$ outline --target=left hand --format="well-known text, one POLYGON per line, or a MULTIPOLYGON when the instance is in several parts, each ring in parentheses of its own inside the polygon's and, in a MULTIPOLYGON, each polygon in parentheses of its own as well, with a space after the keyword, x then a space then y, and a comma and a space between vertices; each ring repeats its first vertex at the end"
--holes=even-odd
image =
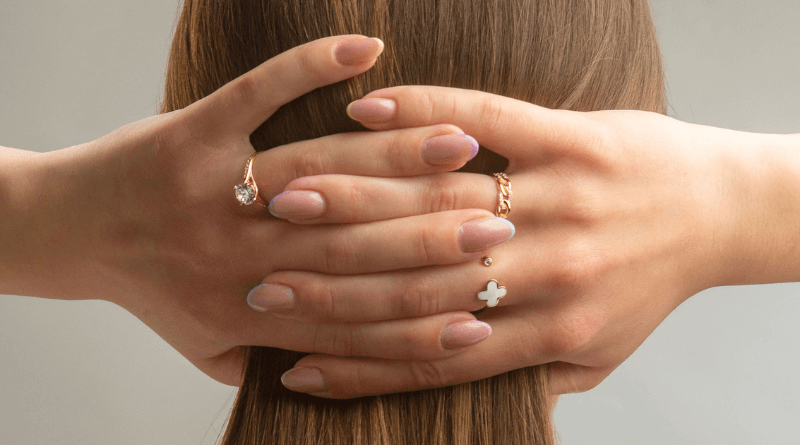
MULTIPOLYGON (((549 110, 527 103, 481 92, 435 87, 396 87, 373 92, 361 100, 387 105, 383 118, 365 114, 358 100, 347 110, 370 129, 381 130, 452 123, 475 137, 484 146, 508 158, 513 197, 510 219, 518 229, 514 239, 490 252, 494 262, 489 268, 478 262, 359 276, 337 276, 306 272, 279 272, 265 278, 264 283, 279 283, 295 289, 295 309, 280 316, 304 320, 359 322, 419 317, 447 311, 475 311, 487 305, 476 296, 492 278, 507 288, 507 296, 477 317, 493 326, 493 336, 455 356, 425 362, 315 355, 302 358, 295 367, 318 367, 328 389, 318 392, 302 390, 321 397, 346 398, 440 387, 485 378, 519 368, 551 362, 551 382, 554 395, 592 389, 621 364, 678 305, 700 290, 723 283, 734 211, 724 206, 731 181, 721 146, 735 147, 744 134, 683 123, 658 114, 636 111, 573 112, 549 110), (337 307, 335 320, 320 312, 319 307, 337 307)), ((498 197, 493 177, 461 172, 408 178, 378 178, 334 175, 305 177, 292 181, 285 189, 319 193, 326 203, 324 214, 289 220, 299 223, 358 223, 461 208, 496 209, 498 197)), ((273 214, 283 217, 279 196, 274 202, 273 214)))

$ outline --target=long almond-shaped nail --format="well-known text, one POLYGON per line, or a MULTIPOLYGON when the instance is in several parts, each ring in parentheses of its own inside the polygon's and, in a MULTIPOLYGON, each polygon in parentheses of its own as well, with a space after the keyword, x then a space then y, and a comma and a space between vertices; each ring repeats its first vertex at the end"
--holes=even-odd
POLYGON ((465 134, 451 134, 440 136, 432 137, 423 142, 421 153, 423 160, 429 164, 438 166, 454 164, 460 162, 465 162, 475 157, 479 148, 477 141, 472 137, 465 134))
POLYGON ((294 307, 294 293, 292 289, 286 286, 275 284, 268 284, 262 284, 256 287, 248 293, 247 301, 250 307, 261 312, 279 309, 286 310, 294 307))
POLYGON ((384 44, 380 39, 374 38, 363 38, 350 41, 337 45, 334 50, 334 56, 336 61, 340 64, 346 66, 355 66, 364 64, 373 60, 383 51, 384 44))
POLYGON ((455 349, 472 345, 480 342, 489 337, 492 331, 491 326, 486 323, 481 321, 474 320, 472 321, 463 321, 454 323, 447 326, 441 331, 440 340, 442 347, 446 349, 455 349))
POLYGON ((326 212, 326 204, 324 198, 318 192, 310 191, 287 191, 278 195, 272 199, 269 205, 270 213, 277 217, 285 219, 303 220, 321 217, 326 212))
POLYGON ((389 121, 395 116, 397 108, 396 102, 392 99, 376 98, 360 99, 349 104, 346 111, 351 118, 360 122, 369 123, 380 123, 389 121))
POLYGON ((513 237, 515 233, 515 227, 511 222, 503 218, 495 217, 482 220, 472 221, 463 224, 459 229, 459 243, 460 247, 463 252, 478 252, 503 243, 507 241, 513 237))
POLYGON ((306 367, 299 367, 291 369, 282 375, 281 381, 284 386, 293 391, 308 393, 322 392, 328 389, 320 370, 318 368, 306 367))

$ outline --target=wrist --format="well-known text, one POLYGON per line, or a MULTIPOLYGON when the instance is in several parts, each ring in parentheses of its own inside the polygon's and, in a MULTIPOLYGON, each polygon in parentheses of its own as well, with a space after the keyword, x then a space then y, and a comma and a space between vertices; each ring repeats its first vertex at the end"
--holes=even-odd
POLYGON ((728 150, 727 160, 722 164, 729 167, 724 182, 725 201, 729 204, 726 244, 720 265, 724 267, 718 285, 738 285, 800 281, 800 227, 797 222, 800 217, 800 135, 773 135, 736 133, 736 142, 728 150))
POLYGON ((30 247, 30 237, 37 199, 35 195, 36 179, 39 175, 39 161, 44 154, 2 147, 0 153, 0 214, 2 218, 0 222, 0 294, 31 295, 28 291, 36 278, 31 266, 33 262, 30 247))
POLYGON ((9 157, 14 168, 4 169, 3 188, 5 193, 2 204, 3 215, 8 215, 0 229, 3 245, 0 250, 0 293, 4 293, 55 299, 83 299, 96 298, 91 279, 101 273, 101 265, 90 260, 91 252, 98 250, 92 244, 95 237, 89 237, 86 228, 94 220, 78 197, 86 195, 85 176, 81 169, 86 157, 80 154, 86 151, 84 145, 71 148, 44 153, 17 154, 9 157))

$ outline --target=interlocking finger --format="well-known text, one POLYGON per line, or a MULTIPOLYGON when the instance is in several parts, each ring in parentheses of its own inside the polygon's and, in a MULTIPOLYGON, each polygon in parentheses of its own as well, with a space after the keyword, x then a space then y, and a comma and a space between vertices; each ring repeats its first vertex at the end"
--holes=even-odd
MULTIPOLYGON (((509 240, 516 232, 513 224, 484 210, 457 210, 390 220, 352 225, 301 226, 288 223, 280 227, 281 232, 269 234, 270 248, 256 253, 260 256, 256 263, 277 265, 279 270, 314 271, 332 274, 369 273, 437 265, 455 264, 478 258, 487 250, 509 240), (274 251, 286 252, 279 262, 269 254, 274 251)), ((255 239, 251 245, 265 245, 266 241, 255 239)))
MULTIPOLYGON (((296 363, 295 368, 315 368, 320 370, 325 386, 320 392, 308 387, 298 389, 317 396, 338 399, 346 399, 358 397, 443 387, 486 378, 516 369, 546 363, 557 360, 558 342, 552 342, 552 320, 547 317, 527 314, 523 319, 514 308, 494 308, 493 312, 481 314, 480 319, 490 324, 494 333, 487 339, 463 350, 460 354, 442 359, 425 361, 400 361, 375 358, 347 358, 324 355, 311 355, 303 358, 296 363)), ((282 380, 287 384, 291 383, 290 376, 293 371, 288 371, 282 380)))
POLYGON ((581 113, 548 109, 525 102, 480 91, 430 86, 400 86, 373 91, 360 100, 348 105, 348 114, 369 128, 379 130, 432 125, 438 123, 450 123, 458 126, 476 138, 482 145, 514 162, 540 160, 533 150, 543 153, 546 149, 561 148, 575 148, 579 150, 596 142, 599 129, 592 120, 581 118, 581 113))
POLYGON ((427 127, 403 129, 381 132, 362 132, 337 134, 276 147, 259 154, 254 167, 254 175, 262 198, 268 201, 283 191, 287 184, 298 178, 317 175, 334 174, 380 177, 409 177, 456 170, 477 154, 478 146, 474 139, 466 135, 457 127, 450 125, 436 125, 427 127))
POLYGON ((476 311, 486 307, 487 302, 478 298, 478 292, 486 290, 489 280, 504 276, 503 268, 488 268, 476 261, 458 265, 399 272, 392 272, 364 275, 329 275, 310 272, 278 272, 270 275, 248 295, 248 302, 254 309, 282 317, 319 322, 365 322, 422 317, 453 311, 476 311))
MULTIPOLYGON (((327 175, 303 177, 291 182, 284 192, 274 198, 270 206, 271 214, 298 224, 339 223, 354 223, 376 221, 450 210, 477 208, 496 213, 500 201, 496 179, 486 175, 466 173, 444 173, 412 178, 377 178, 343 175, 327 175)), ((564 187, 546 177, 534 175, 514 178, 515 193, 511 212, 508 216, 512 221, 517 220, 535 221, 553 215, 565 206, 564 193, 552 192, 564 187)), ((574 207, 578 201, 574 199, 570 202, 574 207)))
POLYGON ((326 354, 344 357, 374 357, 398 360, 431 360, 460 354, 470 346, 485 340, 491 333, 491 328, 484 323, 477 321, 473 315, 465 312, 455 312, 408 320, 397 320, 374 323, 328 323, 316 324, 276 318, 270 322, 270 329, 265 331, 263 320, 251 323, 248 330, 242 332, 242 341, 252 345, 273 347, 303 352, 326 354))
POLYGON ((225 85, 207 98, 187 107, 187 112, 196 113, 192 130, 196 133, 213 134, 222 133, 239 137, 246 136, 254 131, 281 106, 317 88, 343 80, 365 72, 372 66, 383 49, 383 43, 377 39, 370 39, 357 35, 346 35, 320 39, 291 49, 272 58, 225 85))

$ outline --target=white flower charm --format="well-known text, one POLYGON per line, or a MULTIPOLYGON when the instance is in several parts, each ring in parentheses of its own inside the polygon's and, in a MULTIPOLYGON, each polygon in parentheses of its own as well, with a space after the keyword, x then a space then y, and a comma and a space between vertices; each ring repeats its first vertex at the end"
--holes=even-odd
POLYGON ((498 282, 495 280, 491 280, 487 285, 487 290, 479 292, 478 297, 481 300, 487 301, 487 306, 492 307, 496 306, 501 298, 505 296, 507 291, 506 291, 505 287, 499 286, 498 288, 498 282))

